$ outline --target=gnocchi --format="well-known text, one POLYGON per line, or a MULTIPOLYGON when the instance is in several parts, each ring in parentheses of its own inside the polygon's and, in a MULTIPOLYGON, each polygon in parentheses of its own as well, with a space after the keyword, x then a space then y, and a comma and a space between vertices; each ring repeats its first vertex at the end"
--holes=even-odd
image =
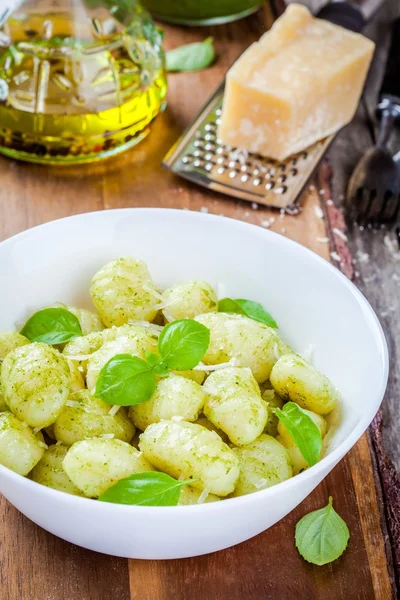
POLYGON ((44 443, 42 433, 35 434, 31 428, 8 411, 0 413, 0 464, 22 475, 26 476, 40 460, 44 453, 46 446, 44 443))
POLYGON ((17 348, 7 354, 2 364, 1 375, 1 383, 5 401, 15 415, 33 428, 42 428, 52 424, 60 414, 70 392, 71 377, 68 362, 57 350, 43 343, 31 343, 31 344, 17 348))
POLYGON ((232 443, 239 446, 251 443, 263 432, 267 422, 268 412, 266 403, 262 400, 259 387, 249 368, 230 367, 215 371, 209 375, 203 387, 207 395, 204 407, 204 414, 214 425, 226 433, 232 443))
POLYGON ((64 470, 72 481, 86 496, 95 498, 99 496, 119 480, 135 473, 153 471, 153 467, 140 452, 127 443, 117 439, 94 439, 78 441, 69 449, 63 461, 64 470))
POLYGON ((226 496, 233 491, 239 475, 239 462, 235 454, 221 439, 216 433, 198 425, 186 422, 164 421, 149 426, 141 436, 139 446, 145 458, 158 469, 174 477, 188 479, 193 478, 193 487, 203 490, 207 489, 213 494, 219 496, 226 496))
POLYGON ((67 446, 59 445, 52 445, 45 451, 43 456, 33 469, 31 473, 31 479, 36 482, 49 487, 74 495, 83 496, 84 494, 75 485, 68 476, 63 467, 63 462, 68 450, 67 446))
POLYGON ((99 270, 94 276, 91 283, 90 292, 93 303, 99 313, 102 320, 107 327, 123 325, 130 320, 141 320, 152 321, 157 313, 158 295, 145 263, 128 257, 115 260, 108 263, 99 270))
POLYGON ((115 340, 104 342, 101 348, 92 354, 88 362, 86 379, 88 388, 92 391, 95 387, 98 375, 102 367, 112 358, 118 354, 130 354, 144 358, 146 351, 155 351, 157 347, 157 340, 158 336, 153 333, 149 330, 144 328, 141 329, 132 327, 130 331, 124 335, 118 335, 115 340))
POLYGON ((54 435, 57 441, 61 442, 67 446, 71 446, 78 441, 89 438, 102 437, 113 437, 129 443, 133 437, 135 432, 135 428, 127 414, 127 409, 121 407, 116 415, 110 415, 110 411, 111 407, 99 399, 93 397, 89 391, 85 389, 78 392, 70 396, 67 401, 65 406, 55 422, 54 427, 54 435))
POLYGON ((170 321, 187 318, 191 319, 197 315, 216 311, 218 301, 214 290, 207 282, 203 281, 195 280, 176 285, 164 291, 162 295, 165 300, 165 307, 162 311, 167 321, 170 321))
POLYGON ((6 331, 0 331, 0 361, 4 359, 8 353, 17 348, 29 344, 29 340, 18 332, 5 330, 6 331))
POLYGON ((195 421, 203 407, 206 397, 206 393, 202 386, 191 380, 171 374, 170 376, 160 381, 151 399, 147 402, 130 407, 129 414, 135 426, 142 430, 154 423, 164 420, 172 419, 190 421, 195 421))
POLYGON ((318 371, 304 359, 300 356, 292 353, 281 357, 274 366, 272 370, 270 379, 274 389, 283 399, 295 402, 303 408, 321 415, 325 415, 332 411, 338 400, 338 393, 327 377, 318 371))
POLYGON ((210 344, 202 361, 207 365, 215 365, 227 362, 234 358, 237 366, 250 368, 257 382, 261 383, 268 379, 273 366, 280 356, 291 351, 289 347, 285 344, 275 330, 261 323, 241 315, 220 313, 208 313, 194 317, 198 321, 209 328, 211 336, 210 344))
MULTIPOLYGON (((316 431, 301 414, 301 426, 310 439, 299 443, 303 432, 289 426, 295 407, 284 404, 289 401, 296 402, 317 425, 323 438, 328 431, 324 448, 332 430, 332 418, 325 419, 339 400, 338 392, 329 380, 287 345, 277 330, 255 319, 260 318, 260 305, 247 299, 248 315, 217 312, 229 307, 236 311, 237 302, 219 303, 215 291, 207 282, 196 279, 170 286, 160 294, 153 282, 146 264, 133 258, 125 257, 110 261, 93 276, 90 292, 96 312, 70 305, 58 305, 76 315, 83 335, 70 339, 73 334, 66 326, 62 337, 54 337, 64 326, 54 315, 63 313, 67 322, 65 311, 53 311, 45 336, 35 336, 35 327, 30 329, 29 340, 18 332, 0 331, 0 463, 37 483, 74 495, 96 499, 120 480, 139 473, 148 473, 118 486, 107 496, 107 501, 135 501, 135 486, 152 488, 154 496, 137 502, 152 505, 172 502, 181 506, 213 502, 258 491, 280 483, 308 468, 296 442, 306 455, 307 444, 315 441, 316 431), (40 342, 44 339, 49 342, 56 339, 70 340, 53 346, 40 342), (158 487, 163 485, 175 491, 170 497, 158 487), (128 496, 119 495, 124 485, 129 487, 128 496), (282 424, 283 414, 277 408, 287 415, 288 429, 282 424), (182 481, 173 482, 158 471, 182 481), (121 355, 118 361, 108 364, 115 355, 121 355)), ((45 315, 40 314, 40 327, 46 328, 45 315)))
POLYGON ((233 450, 239 459, 240 465, 240 475, 233 496, 240 496, 273 486, 292 477, 293 471, 291 460, 288 450, 278 441, 273 437, 266 434, 262 434, 252 443, 242 447, 233 450))

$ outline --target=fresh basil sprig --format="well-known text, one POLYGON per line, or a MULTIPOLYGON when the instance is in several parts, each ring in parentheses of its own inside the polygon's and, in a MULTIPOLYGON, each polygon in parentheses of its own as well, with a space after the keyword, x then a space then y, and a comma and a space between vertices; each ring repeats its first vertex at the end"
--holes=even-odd
POLYGON ((328 506, 312 512, 306 515, 297 523, 295 531, 295 538, 296 546, 301 556, 309 562, 319 566, 324 565, 333 561, 340 557, 346 549, 350 536, 349 530, 345 522, 335 511, 332 504, 332 497, 329 497, 328 506))
POLYGON ((156 386, 156 376, 163 377, 167 376, 170 370, 185 371, 194 368, 201 360, 206 352, 210 342, 210 332, 208 328, 194 320, 184 319, 175 321, 166 325, 162 331, 158 341, 158 354, 151 352, 145 354, 146 360, 127 354, 120 354, 113 357, 104 365, 99 374, 97 381, 94 395, 109 404, 114 405, 131 406, 148 401, 154 393, 156 386))
POLYGON ((83 334, 81 328, 78 318, 74 314, 63 308, 47 308, 34 313, 25 324, 20 333, 33 342, 41 342, 51 345, 64 343, 83 334))
POLYGON ((223 298, 218 303, 218 312, 240 314, 259 322, 263 323, 272 328, 279 328, 276 322, 270 314, 260 303, 244 299, 239 299, 223 298))
POLYGON ((169 51, 166 54, 166 67, 168 72, 187 71, 192 71, 204 69, 212 65, 216 57, 215 50, 213 44, 213 38, 210 37, 201 42, 184 45, 169 51))
POLYGON ((286 428, 300 452, 310 467, 317 463, 319 459, 322 447, 322 438, 321 433, 318 427, 310 417, 294 402, 289 402, 284 405, 283 409, 276 408, 274 412, 286 428))
POLYGON ((175 506, 178 504, 182 487, 192 483, 196 480, 179 481, 164 473, 158 472, 144 472, 135 474, 120 480, 112 486, 103 494, 99 498, 100 501, 122 504, 148 506, 175 506))

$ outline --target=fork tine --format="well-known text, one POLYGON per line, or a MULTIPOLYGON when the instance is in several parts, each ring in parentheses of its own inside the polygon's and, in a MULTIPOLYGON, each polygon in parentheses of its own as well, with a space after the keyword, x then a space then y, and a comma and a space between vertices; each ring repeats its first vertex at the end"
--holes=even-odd
POLYGON ((362 213, 360 211, 360 220, 361 224, 366 225, 370 222, 371 218, 371 214, 373 213, 372 208, 374 204, 374 201, 377 196, 376 189, 369 190, 365 189, 363 191, 363 203, 364 205, 362 213))

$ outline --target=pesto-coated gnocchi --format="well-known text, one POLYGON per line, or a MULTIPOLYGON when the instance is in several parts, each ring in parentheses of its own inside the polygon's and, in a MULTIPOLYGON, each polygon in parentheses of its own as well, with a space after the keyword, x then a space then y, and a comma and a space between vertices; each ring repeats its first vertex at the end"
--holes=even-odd
POLYGON ((211 493, 218 496, 226 496, 233 491, 239 475, 239 462, 235 454, 221 439, 216 433, 198 425, 186 422, 164 421, 150 425, 140 437, 139 447, 145 458, 158 469, 165 472, 174 477, 188 479, 193 478, 193 487, 203 490, 207 489, 211 493))
POLYGON ((150 400, 144 403, 130 407, 129 411, 129 415, 133 422, 139 429, 144 430, 153 423, 176 418, 188 421, 195 421, 203 407, 206 398, 206 394, 203 387, 195 382, 180 376, 170 375, 158 383, 156 390, 150 400))
POLYGON ((55 444, 46 449, 42 458, 33 469, 30 475, 32 480, 43 485, 71 494, 81 496, 85 495, 75 485, 68 476, 63 467, 63 461, 69 449, 65 446, 55 444))
MULTIPOLYGON (((308 467, 307 463, 293 439, 282 422, 279 421, 277 428, 279 435, 277 439, 287 448, 290 455, 293 466, 293 473, 295 475, 304 470, 308 467)), ((307 410, 303 409, 306 414, 314 421, 320 431, 322 439, 325 437, 327 430, 327 425, 326 421, 322 416, 307 410)))
POLYGON ((263 434, 252 443, 242 447, 233 449, 240 462, 240 475, 233 496, 240 496, 261 490, 275 485, 292 477, 293 471, 290 456, 288 451, 281 443, 271 436, 263 434))
POLYGON ((297 403, 303 408, 321 415, 325 415, 332 411, 338 400, 338 393, 336 389, 325 375, 316 370, 313 366, 300 356, 292 353, 282 356, 277 362, 272 370, 270 380, 276 392, 285 400, 290 400, 297 403))
POLYGON ((207 394, 204 406, 204 414, 214 425, 226 433, 232 443, 239 446, 253 442, 263 431, 267 422, 268 412, 266 403, 262 400, 259 387, 249 368, 235 367, 228 367, 216 371, 210 374, 203 387, 207 394))
POLYGON ((1 364, 3 360, 8 353, 16 348, 27 345, 30 343, 28 339, 19 333, 14 331, 5 330, 0 332, 0 412, 8 409, 4 396, 2 392, 1 379, 1 364))
POLYGON ((274 409, 278 408, 282 408, 284 403, 282 399, 278 396, 274 390, 267 389, 262 392, 262 399, 267 403, 268 407, 268 416, 266 425, 263 432, 273 437, 276 437, 278 433, 278 418, 274 412, 274 409))
POLYGON ((195 422, 195 424, 202 426, 211 431, 213 431, 218 434, 225 443, 230 444, 229 439, 225 432, 224 432, 216 426, 203 415, 198 418, 195 422))
POLYGON ((0 365, 0 412, 8 410, 8 407, 5 401, 4 396, 2 392, 1 377, 1 362, 0 365))
POLYGON ((116 439, 103 439, 95 438, 77 442, 69 449, 63 461, 64 470, 73 482, 86 496, 96 498, 102 494, 111 486, 119 480, 135 473, 145 472, 155 470, 140 452, 127 443, 116 439))
POLYGON ((22 330, 30 339, 14 331, 0 331, 0 463, 36 482, 70 494, 96 499, 109 492, 101 501, 144 504, 149 506, 202 504, 255 492, 279 483, 309 467, 300 451, 309 457, 319 437, 309 418, 316 423, 323 438, 329 429, 324 445, 326 449, 333 429, 332 418, 325 419, 340 398, 332 383, 286 344, 277 330, 255 319, 271 323, 257 301, 226 298, 222 304, 210 284, 197 278, 158 291, 144 262, 126 256, 107 263, 93 277, 89 291, 97 312, 63 304, 51 307, 64 309, 34 313, 22 330), (226 309, 239 310, 245 314, 217 312, 226 309), (80 331, 74 318, 65 314, 65 309, 76 316, 80 324, 80 331), (296 402, 306 415, 286 401, 296 402))
POLYGON ((40 432, 35 434, 30 427, 16 417, 10 412, 0 412, 0 464, 22 475, 26 476, 40 460, 44 453, 46 446, 43 441, 43 437, 40 432))
POLYGON ((178 505, 192 505, 213 502, 221 500, 219 497, 212 494, 207 493, 207 489, 205 492, 188 485, 187 485, 182 488, 178 505))
POLYGON ((258 383, 267 380, 274 364, 281 355, 291 352, 290 348, 286 345, 275 330, 261 323, 241 315, 221 313, 207 313, 196 317, 195 319, 210 329, 211 338, 210 344, 202 361, 207 365, 215 365, 227 362, 232 359, 236 359, 236 366, 249 367, 258 383))
POLYGON ((71 378, 68 362, 62 354, 55 349, 43 343, 31 343, 31 344, 17 348, 7 354, 2 364, 1 375, 1 383, 5 401, 15 415, 33 428, 43 428, 53 423, 60 414, 69 394, 71 378))
POLYGON ((162 311, 167 321, 172 321, 187 318, 191 319, 200 314, 216 311, 218 301, 214 290, 207 282, 199 280, 195 280, 179 284, 165 290, 162 295, 165 299, 165 307, 162 311))
POLYGON ((70 372, 70 391, 75 392, 85 388, 85 383, 82 371, 83 371, 83 368, 79 366, 77 362, 67 359, 68 364, 70 372))
POLYGON ((0 332, 0 360, 3 360, 8 353, 13 350, 19 347, 26 345, 30 343, 28 339, 19 333, 14 331, 5 330, 0 332))
POLYGON ((94 306, 98 311, 103 322, 107 327, 123 325, 130 320, 141 320, 152 321, 158 312, 156 307, 159 302, 157 291, 152 281, 146 263, 127 257, 111 261, 101 268, 94 276, 91 283, 90 292, 94 306))
POLYGON ((80 440, 104 436, 105 437, 114 437, 125 442, 130 442, 135 432, 135 428, 131 421, 128 417, 126 408, 121 407, 115 415, 110 414, 111 407, 107 404, 91 395, 90 390, 81 390, 69 397, 65 406, 55 422, 54 427, 54 434, 56 439, 67 446, 71 446, 80 440))
POLYGON ((96 384, 97 378, 102 368, 110 359, 119 354, 130 354, 144 359, 146 351, 156 351, 158 336, 154 334, 151 330, 138 326, 132 327, 130 332, 124 335, 119 335, 115 340, 104 342, 100 349, 93 353, 88 362, 86 379, 87 385, 90 390, 94 389, 96 384))
POLYGON ((105 328, 98 314, 94 312, 87 309, 80 308, 68 306, 65 306, 66 310, 67 310, 76 316, 79 321, 83 336, 89 335, 89 333, 101 331, 105 328))

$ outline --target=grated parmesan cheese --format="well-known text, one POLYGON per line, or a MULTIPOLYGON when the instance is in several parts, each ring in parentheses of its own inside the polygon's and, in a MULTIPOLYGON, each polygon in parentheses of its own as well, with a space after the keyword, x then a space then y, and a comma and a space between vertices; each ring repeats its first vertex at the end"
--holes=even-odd
POLYGON ((327 243, 329 242, 329 238, 327 237, 317 237, 316 240, 317 242, 322 243, 327 243))
POLYGON ((121 407, 120 405, 115 405, 110 409, 108 414, 111 416, 115 416, 121 407))
POLYGON ((369 254, 361 251, 362 250, 358 250, 356 254, 358 261, 360 264, 364 264, 369 262, 369 254))
POLYGON ((261 226, 265 228, 269 228, 275 221, 275 219, 276 218, 272 217, 269 219, 261 221, 261 226))
POLYGON ((111 433, 103 433, 105 434, 101 434, 99 437, 103 439, 113 439, 115 436, 115 434, 111 433))
POLYGON ((341 230, 337 228, 333 228, 333 232, 344 241, 346 241, 347 243, 348 239, 347 236, 341 230))
POLYGON ((257 210, 258 208, 258 204, 256 202, 252 202, 251 207, 253 210, 257 210))
POLYGON ((339 262, 341 261, 341 259, 338 253, 334 251, 330 253, 331 258, 336 261, 339 262))
POLYGON ((163 301, 165 300, 163 296, 158 292, 150 287, 146 284, 142 284, 142 289, 147 292, 151 295, 155 297, 161 301, 163 301))
POLYGON ((229 367, 234 367, 239 365, 237 358, 233 357, 228 362, 215 365, 206 365, 202 362, 197 365, 193 370, 204 371, 208 372, 209 371, 214 371, 229 367))
POLYGON ((304 359, 311 364, 312 362, 315 349, 315 345, 311 344, 310 344, 301 354, 304 359))
POLYGON ((277 360, 279 360, 280 356, 281 356, 279 352, 278 344, 276 342, 273 349, 274 353, 274 354, 277 360))
POLYGON ((205 502, 210 492, 210 490, 206 488, 206 489, 203 490, 199 497, 197 501, 197 504, 201 504, 205 502))
POLYGON ((396 239, 390 237, 387 233, 384 238, 384 243, 386 247, 389 251, 392 256, 395 260, 400 260, 400 251, 398 243, 396 239))
POLYGON ((323 219, 324 215, 322 210, 320 206, 318 205, 314 205, 314 211, 318 219, 323 219))

